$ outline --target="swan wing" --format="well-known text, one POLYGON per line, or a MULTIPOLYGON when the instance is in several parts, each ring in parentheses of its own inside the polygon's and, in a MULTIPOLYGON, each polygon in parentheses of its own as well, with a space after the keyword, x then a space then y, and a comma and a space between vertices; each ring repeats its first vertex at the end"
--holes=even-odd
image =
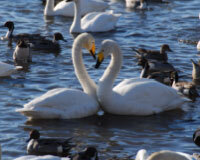
POLYGON ((84 31, 91 32, 103 32, 111 30, 115 28, 116 23, 120 16, 120 14, 114 14, 110 12, 93 12, 84 16, 81 20, 81 27, 84 31))
POLYGON ((62 119, 81 118, 86 117, 92 115, 93 115, 97 112, 99 108, 98 109, 99 106, 95 99, 90 96, 82 91, 74 89, 62 88, 59 88, 51 90, 39 97, 34 99, 28 103, 24 105, 24 108, 18 109, 16 111, 21 113, 30 118, 31 119, 49 119, 58 118, 62 119))
POLYGON ((133 78, 135 79, 130 79, 123 81, 113 89, 114 92, 113 97, 115 100, 115 104, 112 109, 117 113, 115 114, 121 114, 142 115, 149 115, 162 112, 163 111, 171 110, 172 109, 181 108, 182 106, 186 101, 187 100, 183 98, 178 95, 176 90, 153 80, 145 79, 133 78))
POLYGON ((0 62, 0 77, 9 76, 15 72, 15 71, 19 68, 12 65, 2 62, 0 62))

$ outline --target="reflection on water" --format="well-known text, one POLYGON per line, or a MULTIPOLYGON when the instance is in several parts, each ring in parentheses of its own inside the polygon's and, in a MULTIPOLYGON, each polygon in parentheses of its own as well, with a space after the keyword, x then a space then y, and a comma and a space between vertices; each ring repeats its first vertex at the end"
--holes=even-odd
MULTIPOLYGON (((26 154, 26 141, 29 136, 28 133, 33 128, 40 130, 42 136, 47 137, 73 137, 73 141, 77 144, 75 151, 81 150, 88 145, 93 145, 97 147, 100 153, 101 159, 106 159, 114 156, 121 157, 125 157, 135 155, 138 149, 144 148, 151 152, 163 149, 170 149, 190 153, 199 152, 199 150, 192 141, 192 135, 195 129, 199 127, 200 114, 199 103, 199 97, 195 102, 191 102, 189 109, 186 111, 175 110, 157 115, 142 117, 134 116, 117 116, 106 114, 102 116, 94 116, 82 119, 70 120, 47 120, 27 121, 27 118, 14 111, 18 108, 21 108, 27 102, 51 89, 59 87, 65 87, 82 89, 74 73, 71 56, 71 48, 73 41, 76 36, 70 34, 69 29, 73 19, 61 16, 49 17, 43 16, 43 6, 41 0, 30 1, 20 0, 16 1, 6 0, 0 0, 0 10, 1 26, 8 20, 14 21, 15 25, 15 29, 14 34, 23 33, 39 33, 50 40, 54 32, 60 32, 68 42, 60 42, 61 51, 55 55, 52 51, 47 53, 40 51, 33 51, 33 61, 25 70, 21 70, 10 77, 0 78, 0 142, 2 145, 3 155, 3 159, 12 159, 26 154)), ((179 40, 184 40, 190 42, 194 42, 199 40, 199 34, 200 22, 198 18, 199 11, 199 0, 181 1, 183 0, 170 0, 168 4, 149 4, 149 10, 140 11, 136 10, 126 10, 124 0, 114 0, 110 5, 110 9, 122 14, 115 30, 104 33, 92 33, 95 37, 97 52, 103 39, 112 39, 118 42, 120 46, 124 56, 123 66, 115 84, 126 78, 138 77, 140 74, 140 67, 136 65, 137 61, 131 48, 133 47, 138 48, 144 47, 148 49, 159 49, 162 44, 168 44, 174 52, 168 54, 169 60, 179 72, 183 80, 191 81, 192 65, 190 59, 198 60, 199 56, 195 45, 188 43, 183 43, 179 40)), ((97 82, 110 60, 105 58, 105 62, 99 70, 94 69, 95 62, 85 49, 84 52, 84 61, 91 77, 97 82)), ((7 41, 0 41, 0 60, 14 65, 12 57, 16 44, 14 43, 10 46, 7 41)), ((5 35, 7 29, 0 27, 0 36, 5 35)), ((104 0, 108 2, 112 1, 104 0)))

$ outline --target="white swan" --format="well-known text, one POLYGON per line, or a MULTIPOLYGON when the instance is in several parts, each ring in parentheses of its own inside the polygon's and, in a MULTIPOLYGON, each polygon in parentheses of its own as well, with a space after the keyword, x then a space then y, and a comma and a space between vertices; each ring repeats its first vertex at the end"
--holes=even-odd
POLYGON ((198 41, 197 46, 197 50, 199 50, 200 52, 200 41, 198 41))
POLYGON ((193 156, 186 153, 180 152, 171 151, 167 150, 163 150, 158 152, 151 153, 150 157, 145 149, 142 149, 138 151, 136 156, 135 160, 196 160, 193 156))
MULTIPOLYGON (((64 16, 73 17, 74 15, 74 3, 72 2, 67 2, 64 0, 60 2, 54 7, 54 0, 47 0, 44 11, 44 15, 49 16, 60 15, 64 16)), ((106 9, 109 5, 105 2, 97 0, 81 0, 81 11, 80 15, 82 16, 90 12, 98 11, 102 11, 106 9)))
POLYGON ((15 160, 70 160, 70 158, 66 157, 60 157, 49 155, 40 156, 30 155, 26 155, 28 156, 24 156, 14 159, 15 160))
POLYGON ((109 55, 111 55, 111 61, 109 65, 105 71, 99 82, 97 93, 98 98, 103 110, 113 114, 124 115, 150 115, 156 113, 181 107, 188 99, 181 98, 177 93, 177 91, 172 88, 155 81, 156 80, 142 78, 144 79, 137 78, 129 79, 124 80, 112 89, 114 81, 121 67, 122 61, 123 58, 119 47, 115 41, 109 40, 104 40, 102 43, 101 50, 98 55, 97 63, 95 67, 98 68, 102 61, 109 55))
POLYGON ((18 69, 22 69, 24 67, 19 66, 15 66, 2 62, 0 62, 0 77, 5 77, 9 76, 17 71, 18 69))
POLYGON ((81 19, 81 14, 80 12, 82 7, 81 4, 81 0, 67 0, 70 1, 74 1, 75 3, 75 14, 73 22, 70 28, 70 33, 74 33, 91 32, 105 32, 114 29, 117 21, 121 14, 113 14, 113 11, 101 12, 93 12, 89 13, 86 15, 81 19))
POLYGON ((24 108, 20 109, 17 109, 17 111, 23 114, 31 119, 37 119, 41 118, 46 119, 61 118, 59 119, 81 118, 96 114, 95 113, 99 110, 99 105, 97 101, 96 90, 96 85, 92 79, 89 76, 82 61, 82 48, 86 48, 86 49, 90 50, 91 54, 95 55, 95 43, 94 39, 91 35, 87 33, 83 33, 77 37, 74 41, 72 49, 72 57, 76 76, 80 82, 84 92, 80 90, 65 88, 59 88, 48 91, 48 92, 24 105, 24 108))

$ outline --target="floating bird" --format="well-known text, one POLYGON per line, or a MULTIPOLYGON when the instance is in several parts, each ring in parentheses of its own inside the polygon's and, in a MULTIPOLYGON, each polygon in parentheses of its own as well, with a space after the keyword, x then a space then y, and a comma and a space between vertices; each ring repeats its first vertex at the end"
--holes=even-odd
POLYGON ((0 62, 0 77, 5 77, 9 76, 14 73, 18 70, 22 69, 24 67, 20 66, 15 66, 2 62, 0 62))
MULTIPOLYGON (((47 0, 46 5, 44 11, 44 15, 49 16, 59 15, 64 16, 73 17, 74 15, 74 4, 73 2, 69 2, 65 0, 64 0, 60 2, 54 7, 54 0, 47 0)), ((81 8, 80 15, 82 16, 88 13, 96 11, 96 12, 103 11, 110 6, 105 2, 98 0, 81 0, 81 8)))
POLYGON ((140 1, 136 0, 125 0, 126 4, 127 9, 128 8, 139 9, 146 9, 148 4, 147 5, 147 0, 138 0, 140 1))
POLYGON ((164 43, 161 47, 160 51, 150 50, 148 50, 141 48, 137 50, 133 48, 132 47, 133 51, 135 51, 137 53, 136 57, 140 59, 141 58, 143 57, 149 60, 150 59, 152 59, 162 61, 167 62, 168 58, 166 51, 172 52, 172 51, 169 46, 170 45, 165 44, 164 43))
POLYGON ((115 41, 109 40, 104 40, 101 45, 100 53, 99 51, 98 56, 97 62, 95 67, 98 68, 105 58, 111 55, 111 60, 109 65, 100 79, 97 91, 97 95, 100 103, 103 110, 109 113, 120 115, 138 115, 142 116, 146 115, 150 115, 173 109, 182 108, 183 104, 189 101, 189 100, 180 96, 175 89, 162 84, 152 79, 140 78, 125 79, 113 88, 113 84, 120 70, 122 62, 123 57, 120 49, 118 45, 115 41))
POLYGON ((200 81, 200 59, 197 64, 196 62, 195 62, 191 59, 193 67, 192 74, 192 78, 195 83, 199 83, 200 81))
POLYGON ((38 130, 32 130, 30 133, 30 137, 28 141, 27 150, 28 154, 33 155, 52 155, 65 157, 70 155, 70 151, 73 146, 70 141, 72 139, 70 138, 66 139, 62 139, 54 138, 55 139, 50 138, 46 139, 42 139, 40 138, 40 134, 38 130))
POLYGON ((134 160, 194 160, 193 156, 186 153, 180 152, 171 151, 167 150, 164 150, 152 153, 151 155, 148 155, 147 151, 144 149, 142 149, 137 152, 136 159, 134 160))
POLYGON ((175 71, 176 72, 172 72, 171 75, 172 83, 172 87, 178 91, 179 92, 188 97, 194 101, 198 96, 199 98, 198 90, 197 92, 196 85, 195 86, 194 82, 187 82, 185 81, 179 82, 179 78, 177 72, 175 71))
POLYGON ((73 1, 75 2, 75 14, 73 22, 70 28, 70 33, 74 33, 91 32, 104 32, 112 30, 115 28, 116 23, 121 15, 122 14, 114 14, 113 11, 99 12, 91 12, 87 14, 83 17, 81 19, 81 0, 67 0, 68 2, 73 1))
POLYGON ((32 62, 32 56, 31 54, 29 45, 23 40, 19 40, 15 49, 13 53, 13 60, 17 63, 25 63, 32 62))
POLYGON ((42 95, 34 99, 28 103, 24 105, 24 108, 18 109, 15 111, 22 113, 30 119, 62 119, 81 118, 93 115, 97 113, 99 109, 99 104, 97 99, 96 90, 97 87, 95 83, 89 76, 86 70, 82 60, 82 48, 85 48, 90 51, 91 55, 95 58, 95 41, 92 35, 87 33, 83 33, 78 36, 74 41, 72 49, 72 57, 75 73, 78 79, 82 86, 84 91, 75 89, 65 88, 59 88, 53 89, 42 95))

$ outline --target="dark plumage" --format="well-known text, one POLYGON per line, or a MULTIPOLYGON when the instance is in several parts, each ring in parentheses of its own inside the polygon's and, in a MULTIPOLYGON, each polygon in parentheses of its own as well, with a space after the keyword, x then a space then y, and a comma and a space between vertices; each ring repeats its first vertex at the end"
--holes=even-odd
POLYGON ((98 153, 95 147, 87 147, 85 151, 78 153, 77 155, 72 158, 72 160, 98 160, 98 153))
POLYGON ((168 58, 166 51, 172 52, 172 51, 169 46, 170 45, 165 44, 164 43, 161 47, 160 51, 152 50, 147 50, 143 48, 137 49, 132 48, 137 54, 136 56, 138 59, 145 58, 149 60, 149 59, 151 60, 155 60, 167 62, 168 58))
POLYGON ((30 137, 28 141, 30 141, 29 142, 27 146, 27 150, 28 154, 35 155, 47 155, 64 156, 69 156, 70 153, 69 153, 71 149, 74 145, 70 142, 71 138, 65 139, 54 139, 50 138, 46 139, 40 139, 40 135, 39 131, 35 130, 32 130, 30 133, 30 137))
POLYGON ((193 141, 196 145, 200 147, 200 129, 197 129, 193 134, 193 141))

